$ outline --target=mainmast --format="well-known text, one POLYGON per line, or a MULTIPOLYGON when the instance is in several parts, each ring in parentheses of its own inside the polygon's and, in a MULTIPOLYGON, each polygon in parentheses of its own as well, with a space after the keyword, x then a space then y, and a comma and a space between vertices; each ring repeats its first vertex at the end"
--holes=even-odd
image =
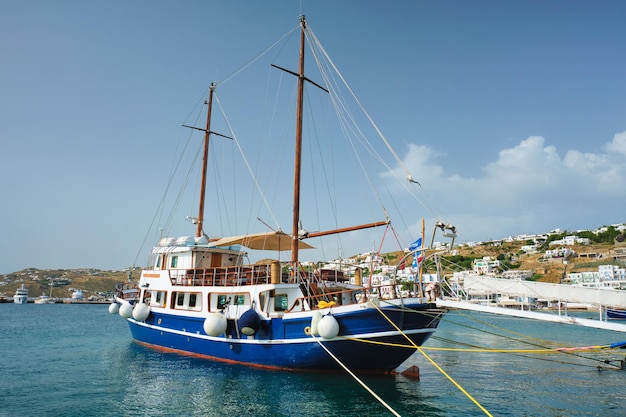
POLYGON ((305 35, 306 21, 305 17, 301 15, 300 24, 301 28, 300 51, 298 78, 297 108, 296 115, 296 135, 295 152, 294 175, 293 212, 291 253, 292 257, 291 262, 294 273, 297 271, 298 263, 298 242, 300 202, 301 159, 302 137, 302 116, 304 81, 305 81, 304 70, 305 35))
POLYGON ((206 182, 207 172, 208 156, 210 131, 211 117, 213 93, 215 88, 215 83, 211 83, 209 91, 209 97, 207 102, 208 106, 206 126, 204 138, 204 144, 203 159, 201 183, 199 206, 199 210, 197 220, 197 228, 196 237, 203 237, 203 224, 206 182))

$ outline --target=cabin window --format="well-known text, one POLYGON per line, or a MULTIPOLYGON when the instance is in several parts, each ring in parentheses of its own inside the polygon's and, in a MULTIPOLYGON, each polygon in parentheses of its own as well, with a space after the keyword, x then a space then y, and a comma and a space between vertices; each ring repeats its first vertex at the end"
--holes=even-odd
POLYGON ((161 257, 159 257, 161 256, 157 257, 156 266, 157 269, 161 267, 161 257))
POLYGON ((167 292, 165 291, 146 290, 145 294, 143 299, 145 303, 151 306, 161 307, 165 307, 165 299, 167 296, 167 292))
POLYGON ((174 303, 173 308, 177 309, 198 311, 202 309, 201 300, 201 293, 181 292, 175 292, 172 298, 174 303))
POLYGON ((235 306, 250 305, 250 297, 248 293, 242 293, 238 294, 209 294, 209 301, 211 306, 210 310, 212 311, 223 310, 229 305, 235 306))
POLYGON ((266 302, 266 292, 262 292, 260 293, 259 294, 259 299, 261 310, 264 311, 266 306, 265 304, 266 302))
POLYGON ((151 306, 164 307, 166 303, 166 297, 167 293, 164 291, 159 291, 151 290, 153 291, 149 291, 149 305, 151 306))
POLYGON ((286 294, 277 294, 275 295, 274 306, 274 310, 277 311, 286 311, 288 308, 288 295, 286 294))
POLYGON ((195 308, 196 306, 197 298, 197 294, 191 293, 193 294, 189 294, 189 308, 195 308))
POLYGON ((223 310, 228 303, 228 296, 223 294, 221 294, 217 296, 217 309, 219 310, 223 310))
POLYGON ((172 256, 171 261, 171 268, 177 268, 178 260, 178 256, 172 256))

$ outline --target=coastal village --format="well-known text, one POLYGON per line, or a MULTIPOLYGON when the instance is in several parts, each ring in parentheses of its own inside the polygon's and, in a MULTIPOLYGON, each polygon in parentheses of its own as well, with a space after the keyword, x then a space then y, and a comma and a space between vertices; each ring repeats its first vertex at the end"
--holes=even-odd
MULTIPOLYGON (((465 277, 475 275, 593 287, 605 286, 616 289, 626 289, 626 223, 604 226, 594 230, 581 230, 574 232, 555 229, 543 234, 523 235, 485 242, 468 242, 450 247, 449 243, 433 242, 426 248, 420 280, 425 284, 446 279, 461 280, 465 277), (440 254, 441 264, 436 264, 428 259, 435 253, 440 254)), ((134 270, 104 271, 89 268, 52 270, 30 268, 0 276, 0 302, 12 302, 14 293, 23 285, 28 291, 29 303, 46 296, 48 303, 76 302, 107 303, 113 298, 115 286, 140 273, 140 267, 134 270)), ((407 250, 382 254, 372 252, 321 264, 303 263, 303 267, 342 271, 348 276, 352 276, 360 268, 373 285, 379 284, 394 274, 399 282, 410 283, 418 280, 418 272, 413 255, 407 250)))

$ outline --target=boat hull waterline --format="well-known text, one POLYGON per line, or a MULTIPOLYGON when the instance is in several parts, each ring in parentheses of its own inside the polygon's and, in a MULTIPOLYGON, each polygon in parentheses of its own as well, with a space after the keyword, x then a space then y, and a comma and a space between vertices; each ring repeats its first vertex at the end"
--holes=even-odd
MULTIPOLYGON (((404 306, 405 311, 384 312, 387 317, 405 316, 409 330, 400 332, 394 329, 379 312, 380 326, 372 325, 372 313, 362 314, 362 318, 334 315, 339 323, 350 322, 355 328, 381 329, 375 332, 361 333, 353 336, 341 334, 331 340, 305 334, 311 318, 284 320, 263 323, 256 337, 231 338, 207 336, 203 330, 204 319, 155 313, 143 322, 128 318, 132 338, 138 343, 162 350, 200 356, 212 360, 272 369, 313 371, 338 370, 341 366, 320 346, 320 342, 347 367, 354 370, 381 372, 393 371, 415 352, 415 346, 420 346, 434 333, 442 311, 430 309, 431 305, 421 303, 421 312, 404 306), (290 339, 269 339, 269 335, 278 332, 289 333, 290 339)), ((340 328, 346 328, 340 323, 340 328)))

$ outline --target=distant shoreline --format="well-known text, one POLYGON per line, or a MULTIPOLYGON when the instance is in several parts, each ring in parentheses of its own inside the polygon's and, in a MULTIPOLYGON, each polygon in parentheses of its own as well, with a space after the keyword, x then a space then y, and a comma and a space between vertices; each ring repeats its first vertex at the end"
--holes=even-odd
MULTIPOLYGON (((109 304, 113 301, 108 300, 92 301, 71 301, 59 300, 61 301, 56 301, 53 303, 48 303, 51 304, 64 304, 68 305, 77 304, 109 304)), ((12 299, 2 299, 1 301, 0 299, 0 304, 15 304, 12 299)), ((35 299, 29 299, 26 304, 35 304, 35 299)))

